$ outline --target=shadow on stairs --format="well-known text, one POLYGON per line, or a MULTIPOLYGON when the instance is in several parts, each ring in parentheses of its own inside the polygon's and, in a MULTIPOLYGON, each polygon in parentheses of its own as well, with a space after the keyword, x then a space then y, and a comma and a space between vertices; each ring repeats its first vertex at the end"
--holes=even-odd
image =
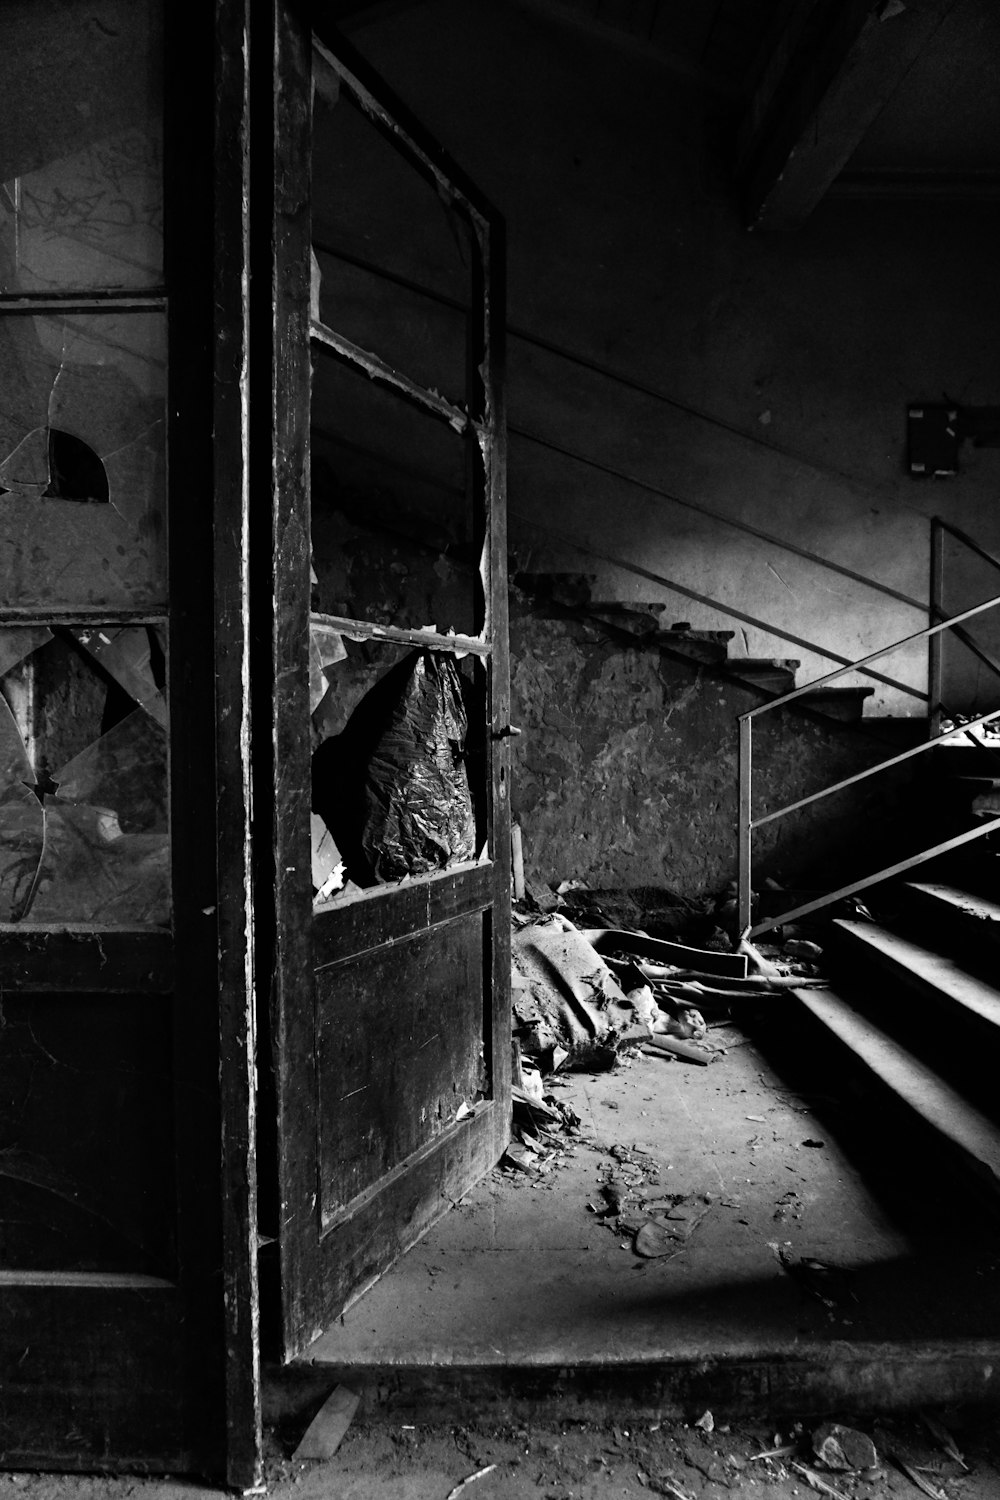
POLYGON ((869 1168, 896 1179, 904 1195, 916 1193, 927 1203, 928 1185, 946 1183, 951 1206, 968 1205, 973 1219, 1000 1219, 1000 1092, 996 1083, 1000 1059, 1000 902, 950 881, 936 880, 899 884, 880 897, 881 922, 837 918, 829 924, 823 952, 830 988, 796 991, 801 1012, 801 1044, 810 1059, 822 1059, 823 1072, 838 1079, 847 1097, 869 1168))

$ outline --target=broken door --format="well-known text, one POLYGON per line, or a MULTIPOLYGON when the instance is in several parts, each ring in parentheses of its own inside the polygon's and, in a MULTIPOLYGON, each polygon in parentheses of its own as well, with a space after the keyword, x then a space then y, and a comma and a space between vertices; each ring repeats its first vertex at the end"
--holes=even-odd
POLYGON ((213 110, 238 137, 243 125, 243 15, 225 0, 174 28, 158 0, 15 0, 0 7, 0 1088, 0 1460, 6 1467, 201 1470, 247 1485, 256 1477, 255 1363, 248 1315, 252 1197, 245 885, 241 832, 246 792, 240 762, 242 630, 239 561, 228 546, 243 514, 238 386, 243 344, 242 162, 215 177, 213 110), (184 98, 164 99, 164 77, 184 52, 184 98), (223 716, 216 734, 216 650, 223 657, 223 716), (214 284, 215 255, 232 246, 224 283, 214 284), (226 458, 214 483, 213 434, 226 458), (227 541, 216 557, 213 522, 227 541))
POLYGON ((275 6, 273 305, 273 482, 270 551, 272 734, 253 749, 272 818, 273 861, 261 878, 274 903, 271 1045, 277 1126, 277 1201, 271 1212, 280 1272, 283 1356, 290 1359, 500 1156, 509 1127, 509 733, 501 379, 501 225, 495 213, 334 37, 312 34, 281 4, 275 6))

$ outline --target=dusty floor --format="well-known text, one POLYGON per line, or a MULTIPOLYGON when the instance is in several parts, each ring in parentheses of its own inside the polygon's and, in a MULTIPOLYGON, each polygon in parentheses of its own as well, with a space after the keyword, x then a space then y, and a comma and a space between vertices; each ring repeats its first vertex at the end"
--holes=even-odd
POLYGON ((744 1034, 731 1027, 710 1032, 717 1059, 707 1069, 644 1054, 609 1075, 566 1075, 551 1092, 581 1115, 579 1136, 565 1136, 526 1173, 499 1170, 475 1189, 308 1351, 310 1359, 333 1365, 525 1367, 569 1363, 832 1357, 834 1349, 910 1351, 943 1345, 991 1360, 1000 1345, 1000 1238, 965 1191, 914 1142, 894 1142, 884 1130, 822 1090, 834 1087, 813 1058, 792 1086, 769 1059, 771 1035, 788 1029, 777 1021, 744 1034), (843 1269, 818 1286, 794 1272, 809 1257, 843 1269), (650 1219, 658 1221, 652 1258, 635 1254, 634 1229, 650 1219), (621 1217, 607 1213, 609 1187, 624 1194, 621 1217))
MULTIPOLYGON (((528 1171, 498 1169, 441 1222, 309 1352, 345 1379, 355 1361, 360 1390, 376 1368, 383 1383, 379 1423, 356 1422, 336 1458, 318 1466, 275 1460, 271 1480, 303 1496, 334 1494, 347 1500, 444 1500, 467 1478, 460 1500, 591 1500, 653 1493, 685 1500, 714 1500, 733 1491, 787 1497, 818 1493, 855 1500, 931 1494, 953 1500, 1000 1500, 1000 1440, 996 1409, 974 1399, 948 1406, 934 1388, 947 1356, 964 1353, 987 1390, 1000 1332, 1000 1238, 979 1205, 920 1145, 850 1102, 785 1013, 711 1031, 716 1059, 707 1069, 641 1054, 612 1074, 566 1076, 550 1092, 581 1116, 578 1134, 555 1133, 528 1171), (717 1405, 706 1431, 696 1425, 704 1411, 655 1411, 631 1402, 626 1367, 710 1369, 719 1357, 772 1372, 811 1358, 815 1369, 843 1369, 838 1403, 822 1408, 822 1378, 796 1402, 794 1376, 782 1386, 780 1409, 732 1417, 717 1405), (624 1370, 620 1393, 600 1418, 568 1422, 490 1385, 491 1375, 552 1362, 624 1370), (823 1417, 852 1421, 876 1440, 879 1463, 870 1474, 842 1474, 817 1466, 810 1437, 823 1417), (431 1365, 431 1379, 459 1367, 466 1411, 478 1392, 485 1406, 476 1419, 456 1422, 423 1407, 429 1387, 409 1378, 431 1365), (922 1403, 967 1452, 971 1474, 945 1452, 918 1411, 922 1403), (811 1257, 835 1269, 817 1280, 792 1272, 811 1257), (636 1228, 656 1223, 650 1258, 637 1253, 636 1228), (879 1406, 887 1350, 900 1360, 879 1406), (770 1460, 755 1456, 782 1445, 793 1451, 770 1460), (854 1370, 874 1378, 874 1386, 851 1385, 854 1370)), ((276 1452, 290 1453, 296 1432, 277 1430, 276 1452)), ((578 1397, 566 1401, 565 1413, 580 1415, 578 1397)))
MULTIPOLYGON (((653 1494, 680 1500, 719 1500, 728 1494, 855 1500, 1000 1500, 1000 1427, 997 1404, 984 1404, 1000 1335, 1000 1238, 975 1201, 932 1157, 851 1103, 782 1012, 742 1030, 712 1029, 716 1060, 707 1068, 640 1055, 612 1074, 566 1076, 551 1092, 581 1116, 576 1134, 557 1131, 527 1172, 499 1169, 479 1185, 313 1347, 310 1380, 332 1369, 366 1393, 358 1415, 332 1460, 302 1463, 290 1457, 306 1423, 290 1406, 268 1432, 267 1484, 276 1500, 443 1500, 465 1481, 457 1500, 597 1500, 653 1494), (694 1409, 635 1400, 625 1369, 697 1369, 711 1388, 715 1361, 731 1357, 764 1374, 792 1370, 772 1408, 758 1397, 751 1416, 711 1397, 694 1409), (490 1388, 491 1377, 552 1362, 624 1375, 612 1401, 539 1405, 490 1388), (811 1437, 824 1418, 850 1422, 875 1440, 878 1460, 872 1473, 840 1473, 818 1464, 811 1437), (958 1354, 983 1384, 979 1399, 926 1390, 918 1376, 958 1354), (451 1366, 472 1377, 462 1413, 427 1395, 451 1366), (821 1385, 795 1387, 797 1359, 814 1371, 842 1370, 841 1397, 823 1406, 821 1385), (810 1256, 837 1269, 817 1282, 792 1271, 810 1256), (652 1258, 636 1254, 636 1227, 656 1223, 652 1258), (920 1413, 943 1425, 970 1467, 965 1471, 920 1413), (879 1408, 887 1349, 899 1361, 879 1408), (875 1386, 851 1385, 855 1371, 875 1372, 875 1386)), ((217 1492, 187 1481, 0 1475, 0 1500, 196 1500, 217 1492)))
MULTIPOLYGON (((949 1456, 919 1418, 864 1424, 876 1444, 877 1464, 868 1472, 853 1474, 822 1468, 811 1448, 812 1426, 773 1427, 765 1422, 723 1424, 711 1432, 680 1423, 553 1424, 504 1427, 482 1424, 428 1426, 401 1422, 355 1423, 332 1460, 302 1463, 285 1458, 272 1441, 266 1472, 267 1490, 274 1500, 449 1500, 460 1485, 458 1500, 602 1500, 655 1495, 677 1500, 721 1500, 733 1494, 765 1500, 797 1500, 817 1493, 844 1500, 917 1500, 925 1493, 951 1500, 997 1500, 1000 1495, 1000 1438, 993 1423, 976 1414, 958 1411, 945 1414, 963 1463, 949 1456), (758 1457, 776 1446, 792 1449, 776 1458, 758 1457), (918 1479, 905 1473, 899 1461, 910 1465, 918 1479)), ((7 1474, 0 1477, 0 1500, 206 1500, 220 1492, 185 1480, 7 1474)))
POLYGON ((809 1434, 773 1433, 763 1422, 708 1432, 678 1424, 638 1424, 508 1429, 461 1427, 451 1430, 401 1427, 351 1433, 334 1459, 298 1469, 287 1463, 272 1470, 273 1494, 280 1495, 288 1488, 297 1500, 330 1496, 340 1500, 446 1500, 462 1481, 490 1467, 461 1491, 461 1500, 603 1500, 621 1496, 662 1495, 678 1500, 720 1500, 731 1494, 786 1500, 819 1492, 857 1500, 918 1500, 923 1492, 889 1454, 890 1449, 915 1468, 934 1493, 942 1492, 950 1500, 996 1500, 1000 1493, 1000 1444, 987 1428, 965 1425, 960 1416, 951 1436, 961 1433, 965 1447, 959 1449, 971 1473, 941 1452, 918 1421, 871 1427, 879 1457, 875 1470, 858 1476, 821 1469, 810 1449, 809 1434), (795 1444, 795 1452, 781 1458, 761 1460, 755 1456, 772 1448, 776 1435, 795 1444), (830 1490, 814 1490, 817 1481, 830 1490))

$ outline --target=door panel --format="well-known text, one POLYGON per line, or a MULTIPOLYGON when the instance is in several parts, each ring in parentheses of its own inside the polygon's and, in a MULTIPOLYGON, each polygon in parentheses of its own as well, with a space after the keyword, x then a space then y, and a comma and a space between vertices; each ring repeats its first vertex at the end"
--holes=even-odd
POLYGON ((497 1160, 508 1140, 510 1105, 508 723, 502 390, 502 228, 498 217, 337 37, 307 34, 291 11, 275 0, 274 100, 273 451, 271 546, 273 710, 267 792, 273 818, 274 969, 270 1037, 276 1115, 278 1198, 274 1211, 282 1315, 281 1354, 291 1359, 497 1160), (453 683, 446 719, 410 718, 409 673, 453 683), (419 822, 414 797, 432 783, 431 804, 455 796, 451 821, 419 822), (387 805, 413 833, 379 844, 387 805))
POLYGON ((244 590, 239 541, 245 506, 241 372, 246 353, 243 260, 244 161, 226 156, 244 129, 245 12, 237 0, 219 0, 192 19, 157 0, 11 0, 0 9, 0 529, 5 565, 0 586, 0 1189, 0 1465, 57 1469, 199 1470, 249 1486, 258 1474, 252 1299, 233 1295, 252 1286, 253 1189, 246 837, 244 590), (183 76, 183 97, 164 98, 165 77, 183 76), (213 440, 226 460, 213 468, 213 440))
POLYGON ((479 913, 431 927, 316 973, 320 1119, 320 1217, 324 1231, 361 1194, 433 1141, 485 1097, 487 1081, 483 1051, 483 916, 479 913))

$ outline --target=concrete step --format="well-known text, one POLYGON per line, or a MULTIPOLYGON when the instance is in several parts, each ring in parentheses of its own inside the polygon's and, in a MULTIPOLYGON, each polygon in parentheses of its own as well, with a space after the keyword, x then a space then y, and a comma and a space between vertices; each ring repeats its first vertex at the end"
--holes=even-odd
POLYGON ((1000 1098, 996 1086, 996 1072, 1000 1062, 1000 997, 990 972, 977 976, 970 964, 925 946, 931 940, 936 948, 948 945, 938 938, 936 926, 925 920, 916 930, 916 938, 866 922, 839 920, 832 922, 826 951, 832 983, 849 995, 855 1006, 957 1089, 986 1115, 1000 1122, 1000 1098))
POLYGON ((760 658, 728 658, 725 666, 729 673, 777 695, 791 691, 795 686, 795 674, 801 663, 796 659, 760 658))
POLYGON ((1000 776, 1000 744, 995 749, 992 745, 974 744, 966 740, 952 740, 937 746, 926 755, 938 775, 958 777, 982 777, 990 779, 1000 776))
POLYGON ((591 600, 582 608, 588 618, 597 619, 635 635, 646 636, 658 634, 662 629, 661 618, 665 605, 657 604, 591 600))
POLYGON ((956 941, 971 944, 977 949, 986 946, 994 955, 1000 943, 1000 902, 944 882, 907 882, 902 889, 909 908, 925 926, 925 930, 940 931, 948 938, 947 946, 951 949, 956 941))
POLYGON ((817 688, 802 696, 798 701, 801 706, 843 722, 857 722, 862 718, 865 701, 874 694, 874 688, 862 686, 817 688))
POLYGON ((952 1012, 952 1020, 972 1018, 993 1029, 987 1036, 1000 1043, 1000 992, 991 984, 967 972, 954 958, 927 948, 909 938, 875 924, 836 918, 831 924, 833 956, 838 972, 844 972, 848 964, 853 976, 862 971, 886 978, 898 988, 918 992, 924 998, 952 1012))
POLYGON ((725 666, 728 661, 728 643, 732 638, 735 632, 721 631, 696 631, 688 629, 681 624, 658 631, 657 642, 661 648, 695 662, 725 666))
MULTIPOLYGON (((834 990, 802 990, 794 991, 805 1010, 844 1049, 864 1080, 863 1095, 879 1113, 887 1106, 896 1111, 902 1109, 969 1180, 985 1190, 991 1201, 1000 1202, 1000 1128, 927 1064, 834 990)), ((882 1146, 881 1135, 873 1136, 873 1150, 882 1146)), ((912 1142, 913 1150, 919 1149, 919 1142, 912 1142)))

